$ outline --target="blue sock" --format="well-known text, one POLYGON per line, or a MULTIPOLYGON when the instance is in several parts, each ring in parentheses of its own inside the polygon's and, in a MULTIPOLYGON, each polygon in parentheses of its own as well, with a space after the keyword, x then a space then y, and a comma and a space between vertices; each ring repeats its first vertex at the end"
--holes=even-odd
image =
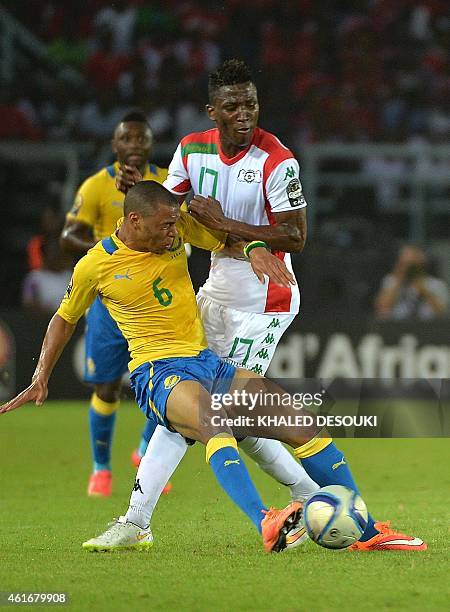
POLYGON ((155 430, 157 425, 156 421, 152 419, 148 419, 144 428, 138 450, 138 454, 143 457, 146 451, 149 442, 155 430))
POLYGON ((89 410, 89 419, 91 442, 94 464, 94 471, 105 470, 111 470, 111 447, 116 417, 116 411, 108 415, 104 415, 99 413, 91 406, 89 410))
POLYGON ((225 491, 239 508, 247 515, 261 534, 261 522, 264 517, 262 510, 266 509, 249 475, 246 467, 235 448, 230 445, 217 449, 208 461, 219 483, 225 491))
MULTIPOLYGON (((332 485, 343 485, 355 491, 359 494, 358 488, 355 482, 342 452, 338 450, 333 442, 316 454, 308 457, 301 459, 301 463, 310 477, 321 487, 332 485)), ((366 541, 378 533, 374 526, 374 518, 369 514, 367 527, 362 536, 360 541, 366 541)))

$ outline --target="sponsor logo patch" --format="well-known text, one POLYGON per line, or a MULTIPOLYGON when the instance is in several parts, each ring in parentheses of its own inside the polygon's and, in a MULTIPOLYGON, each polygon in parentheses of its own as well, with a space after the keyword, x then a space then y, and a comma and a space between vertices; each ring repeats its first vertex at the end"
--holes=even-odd
POLYGON ((124 274, 116 274, 115 273, 114 278, 118 280, 123 279, 132 280, 132 278, 129 274, 130 270, 129 268, 124 274))
POLYGON ((342 457, 341 461, 338 462, 333 464, 332 467, 332 469, 333 471, 339 468, 340 466, 345 465, 346 465, 345 459, 346 458, 342 457))
POLYGON ((295 172, 293 167, 291 166, 286 169, 286 173, 284 179, 285 180, 287 180, 289 178, 294 178, 295 176, 295 172))
POLYGON ((180 380, 180 376, 176 375, 171 375, 165 378, 164 385, 165 389, 169 389, 175 386, 180 380))
POLYGON ((133 487, 132 492, 137 492, 139 491, 142 495, 143 493, 143 492, 139 479, 137 478, 135 482, 133 487))

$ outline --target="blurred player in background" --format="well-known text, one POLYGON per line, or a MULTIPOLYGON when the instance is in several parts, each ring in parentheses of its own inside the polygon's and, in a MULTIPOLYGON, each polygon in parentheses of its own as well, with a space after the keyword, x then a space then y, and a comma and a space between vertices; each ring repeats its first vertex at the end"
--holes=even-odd
MULTIPOLYGON (((143 113, 137 111, 126 114, 117 126, 112 139, 112 148, 118 159, 114 163, 86 179, 77 192, 73 206, 67 216, 60 240, 63 249, 82 256, 99 241, 115 231, 117 222, 123 215, 124 194, 116 188, 115 177, 121 165, 130 164, 137 168, 143 177, 161 183, 167 178, 167 170, 148 163, 154 137, 143 113)), ((111 451, 116 415, 120 402, 120 395, 123 375, 128 371, 129 354, 127 342, 98 297, 87 312, 85 371, 85 381, 94 385, 89 411, 89 420, 93 458, 93 472, 89 480, 88 495, 99 496, 110 496, 112 488, 111 451)), ((145 431, 149 439, 152 432, 145 431)))

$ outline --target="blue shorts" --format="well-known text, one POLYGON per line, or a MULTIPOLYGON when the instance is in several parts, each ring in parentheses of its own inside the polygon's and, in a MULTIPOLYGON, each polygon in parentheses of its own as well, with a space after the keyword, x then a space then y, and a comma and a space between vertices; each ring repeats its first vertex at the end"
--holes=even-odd
POLYGON ((154 420, 159 424, 169 427, 166 417, 166 408, 167 400, 172 390, 180 381, 189 380, 198 381, 210 394, 214 393, 221 394, 228 391, 236 370, 235 366, 223 361, 211 350, 205 349, 196 356, 164 359, 144 363, 131 373, 131 386, 135 394, 136 400, 140 408, 148 418, 154 420))
POLYGON ((130 359, 127 342, 113 319, 98 296, 90 308, 86 317, 85 360, 84 381, 93 384, 112 382, 119 379, 127 372, 130 359))

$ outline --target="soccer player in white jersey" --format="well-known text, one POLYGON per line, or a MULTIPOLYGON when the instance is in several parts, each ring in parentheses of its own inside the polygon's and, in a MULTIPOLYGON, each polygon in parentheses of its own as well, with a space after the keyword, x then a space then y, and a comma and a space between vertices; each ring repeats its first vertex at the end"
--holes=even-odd
MULTIPOLYGON (((228 60, 209 78, 209 102, 206 109, 217 128, 204 132, 191 134, 182 139, 174 155, 164 186, 182 201, 192 189, 194 196, 189 205, 190 213, 209 228, 220 229, 245 239, 266 244, 291 269, 289 252, 301 252, 306 236, 305 200, 302 193, 298 164, 293 155, 276 137, 257 127, 259 109, 256 89, 247 66, 239 60, 228 60)), ((282 334, 296 315, 300 302, 298 288, 283 288, 272 283, 260 284, 252 275, 248 262, 214 254, 208 280, 198 293, 198 302, 210 349, 237 365, 264 375, 282 334)), ((154 507, 165 484, 186 452, 187 442, 179 435, 158 426, 141 461, 127 514, 109 530, 88 544, 98 550, 111 550, 125 546, 138 546, 134 530, 148 527, 154 507)), ((290 487, 292 498, 302 500, 319 487, 278 441, 246 437, 239 446, 274 478, 290 487)), ((423 550, 427 547, 421 540, 393 531, 387 523, 376 522, 371 518, 360 541, 351 547, 366 550, 423 550)), ((126 165, 118 174, 117 186, 124 191, 142 178, 135 168, 126 165)), ((286 543, 289 549, 304 540, 304 528, 290 530, 286 543)), ((337 474, 330 468, 335 483, 344 485, 343 474, 337 474)), ((308 451, 303 456, 303 462, 308 460, 308 451)), ((341 466, 346 463, 340 453, 341 466)))

